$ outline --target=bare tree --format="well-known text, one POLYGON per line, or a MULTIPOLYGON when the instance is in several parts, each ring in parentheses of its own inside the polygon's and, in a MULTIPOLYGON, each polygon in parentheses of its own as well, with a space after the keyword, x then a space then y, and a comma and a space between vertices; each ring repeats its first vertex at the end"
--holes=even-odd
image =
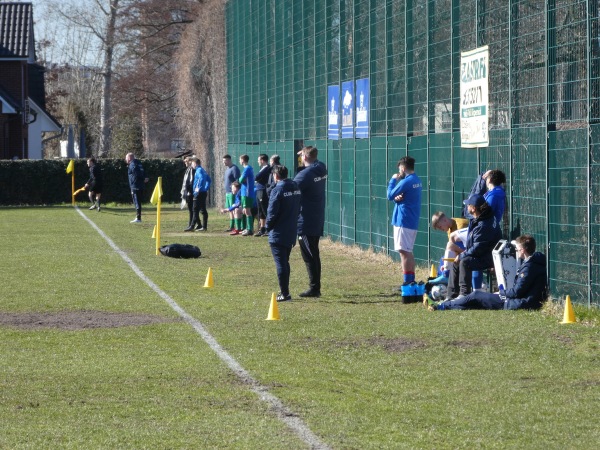
POLYGON ((49 9, 61 19, 60 24, 67 24, 66 31, 61 31, 62 37, 72 32, 77 35, 89 37, 91 45, 86 48, 85 54, 74 55, 75 59, 70 62, 74 66, 87 66, 87 61, 91 60, 100 62, 100 73, 103 81, 100 103, 100 129, 99 138, 100 142, 99 155, 105 155, 109 154, 111 143, 112 90, 113 80, 113 64, 115 53, 123 42, 117 32, 119 24, 122 19, 123 5, 132 0, 49 0, 47 4, 49 9))
MULTIPOLYGON (((179 109, 178 122, 187 139, 205 164, 218 177, 222 176, 223 165, 216 163, 226 151, 227 141, 226 79, 225 0, 205 0, 197 4, 194 10, 194 20, 185 30, 177 57, 177 101, 179 109)), ((225 193, 216 191, 216 201, 221 202, 225 193)))
POLYGON ((144 150, 149 153, 156 151, 175 135, 179 135, 174 123, 176 113, 175 92, 173 71, 177 70, 173 56, 179 47, 182 33, 189 22, 189 11, 197 2, 193 0, 144 0, 131 3, 127 9, 126 19, 123 23, 123 35, 127 36, 125 49, 116 65, 118 74, 115 87, 120 94, 118 100, 121 111, 127 110, 136 114, 140 121, 144 150))

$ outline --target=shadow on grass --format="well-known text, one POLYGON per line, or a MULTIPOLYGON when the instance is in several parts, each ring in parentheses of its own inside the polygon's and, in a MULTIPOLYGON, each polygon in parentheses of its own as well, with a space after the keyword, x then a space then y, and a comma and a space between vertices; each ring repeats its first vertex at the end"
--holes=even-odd
POLYGON ((350 304, 372 304, 395 303, 401 303, 401 297, 396 293, 374 293, 369 295, 359 294, 352 294, 344 295, 339 303, 350 304))

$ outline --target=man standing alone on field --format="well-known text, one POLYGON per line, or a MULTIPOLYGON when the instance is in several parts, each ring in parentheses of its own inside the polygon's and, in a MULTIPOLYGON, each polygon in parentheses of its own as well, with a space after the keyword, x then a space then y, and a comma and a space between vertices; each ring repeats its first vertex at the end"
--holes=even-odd
POLYGON ((391 222, 394 229, 394 247, 400 254, 403 271, 403 283, 410 283, 415 281, 415 263, 413 249, 417 234, 421 205, 422 182, 414 171, 415 159, 406 155, 398 161, 398 173, 394 174, 388 183, 387 196, 388 200, 394 202, 394 208, 391 222))
POLYGON ((90 177, 84 187, 89 190, 89 198, 92 204, 89 208, 89 210, 97 209, 98 212, 100 212, 101 208, 100 204, 103 187, 102 178, 102 172, 94 157, 90 157, 87 161, 88 166, 90 171, 90 177))
MULTIPOLYGON (((238 180, 240 176, 240 171, 238 167, 232 163, 231 155, 227 154, 223 157, 223 163, 227 168, 224 174, 225 207, 228 211, 234 203, 234 195, 232 192, 231 186, 233 182, 238 180)), ((236 230, 234 212, 231 210, 229 211, 230 221, 229 227, 225 232, 232 232, 236 230)))
POLYGON ((294 179, 301 192, 301 207, 297 227, 298 239, 301 253, 307 269, 309 278, 309 289, 301 293, 299 297, 321 297, 321 263, 319 249, 319 241, 324 231, 325 209, 325 192, 328 171, 325 164, 317 159, 318 151, 315 146, 306 146, 298 154, 302 159, 304 169, 297 173, 294 179))
POLYGON ((150 180, 146 177, 144 169, 140 161, 136 159, 133 153, 128 153, 125 158, 125 160, 128 165, 128 175, 130 188, 134 205, 136 209, 136 218, 130 222, 133 223, 140 223, 141 221, 142 201, 145 184, 150 180))

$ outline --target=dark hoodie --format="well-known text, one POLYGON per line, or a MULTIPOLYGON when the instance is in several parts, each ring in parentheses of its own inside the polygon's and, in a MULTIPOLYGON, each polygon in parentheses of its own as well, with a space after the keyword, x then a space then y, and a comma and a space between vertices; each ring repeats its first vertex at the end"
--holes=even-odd
POLYGON ((297 230, 298 235, 311 236, 322 236, 324 231, 325 209, 325 195, 327 176, 327 169, 324 163, 317 160, 310 165, 306 167, 297 174, 294 179, 301 191, 300 213, 298 217, 297 230))
POLYGON ((547 283, 546 260, 545 255, 539 252, 535 252, 534 254, 523 262, 517 271, 514 286, 506 292, 507 301, 505 302, 504 309, 518 309, 522 308, 531 309, 539 309, 546 299, 547 291, 547 283))
POLYGON ((494 216, 493 210, 488 206, 478 218, 474 218, 470 220, 466 245, 466 251, 460 256, 463 258, 468 256, 476 258, 489 258, 490 262, 492 261, 492 251, 498 242, 502 237, 502 233, 500 227, 497 223, 494 216))

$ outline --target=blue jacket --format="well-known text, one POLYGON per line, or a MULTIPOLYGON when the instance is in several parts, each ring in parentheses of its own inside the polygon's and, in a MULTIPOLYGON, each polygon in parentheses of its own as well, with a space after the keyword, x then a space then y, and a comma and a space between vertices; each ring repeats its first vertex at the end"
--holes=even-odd
POLYGON ((275 244, 290 248, 295 245, 297 235, 296 229, 301 200, 301 191, 295 182, 289 178, 278 182, 271 192, 267 213, 266 222, 266 227, 269 234, 268 240, 270 244, 275 244))
POLYGON ((505 208, 506 198, 505 190, 501 186, 497 186, 493 189, 488 191, 483 195, 485 200, 491 207, 494 212, 495 217, 497 222, 500 224, 502 223, 502 219, 505 208))
MULTIPOLYGON (((501 224, 506 202, 506 196, 505 191, 502 187, 497 186, 489 192, 487 188, 486 182, 483 178, 483 174, 479 174, 470 190, 469 195, 467 198, 474 194, 481 195, 492 208, 495 216, 498 223, 501 224)), ((464 205, 463 217, 471 219, 472 217, 468 212, 468 206, 464 205)))
POLYGON ((130 188, 133 192, 133 190, 143 190, 145 186, 145 179, 146 177, 144 169, 141 163, 138 159, 133 159, 130 163, 128 167, 128 175, 130 188))
POLYGON ((194 177, 193 192, 194 197, 198 196, 199 192, 207 192, 209 188, 211 183, 211 179, 207 172, 201 166, 197 166, 194 177))
POLYGON ((267 164, 261 168, 255 178, 255 191, 261 190, 265 190, 267 186, 270 177, 271 171, 271 166, 267 164))
POLYGON ((536 252, 523 262, 517 271, 514 286, 505 293, 507 299, 503 309, 518 309, 522 308, 531 309, 539 309, 546 299, 547 293, 547 283, 546 260, 545 255, 539 252, 536 252))
POLYGON ((395 179, 392 177, 389 182, 387 192, 387 199, 395 202, 391 223, 395 226, 414 230, 418 230, 419 217, 420 215, 421 203, 422 183, 417 174, 413 173, 400 180, 395 179), (397 202, 393 199, 403 193, 403 200, 397 202))
POLYGON ((502 233, 491 208, 488 208, 477 218, 470 219, 466 245, 466 250, 460 254, 460 258, 469 257, 478 258, 485 262, 484 266, 491 267, 493 264, 492 251, 498 242, 502 237, 502 233))
POLYGON ((300 212, 297 225, 297 234, 305 236, 322 236, 324 231, 325 211, 325 191, 328 171, 324 163, 317 160, 299 172, 298 172, 294 179, 302 194, 300 212))
POLYGON ((246 197, 255 198, 254 183, 254 172, 252 166, 246 165, 242 171, 239 181, 241 185, 241 196, 246 197))

